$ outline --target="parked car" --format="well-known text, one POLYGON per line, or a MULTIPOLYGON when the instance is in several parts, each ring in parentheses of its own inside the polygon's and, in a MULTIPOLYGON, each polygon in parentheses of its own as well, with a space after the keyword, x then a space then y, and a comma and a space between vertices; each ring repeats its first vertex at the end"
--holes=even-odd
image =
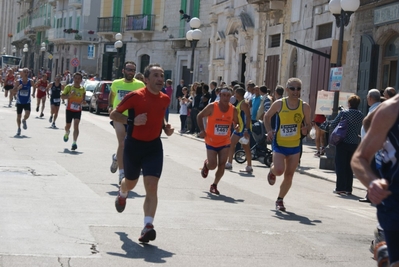
POLYGON ((85 109, 89 110, 89 104, 92 97, 93 93, 95 89, 99 83, 99 81, 96 81, 86 80, 83 85, 84 89, 85 87, 86 93, 85 98, 86 104, 84 104, 83 103, 82 108, 85 109))
POLYGON ((110 93, 112 81, 99 81, 93 92, 92 96, 90 100, 89 109, 90 112, 95 112, 96 114, 100 114, 100 112, 108 112, 108 98, 110 93))

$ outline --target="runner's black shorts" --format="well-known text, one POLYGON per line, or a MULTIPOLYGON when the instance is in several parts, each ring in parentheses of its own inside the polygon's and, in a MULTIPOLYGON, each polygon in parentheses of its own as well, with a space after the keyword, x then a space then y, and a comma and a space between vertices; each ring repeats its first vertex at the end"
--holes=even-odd
POLYGON ((81 118, 81 113, 82 113, 81 111, 75 112, 69 111, 71 110, 66 110, 66 123, 71 123, 73 119, 77 119, 80 120, 81 118))
POLYGON ((14 88, 14 86, 12 85, 5 85, 4 88, 6 90, 10 90, 14 88))
POLYGON ((29 103, 27 104, 16 104, 17 110, 17 114, 22 114, 23 109, 24 110, 27 111, 31 111, 31 104, 29 103))
POLYGON ((143 171, 143 176, 154 176, 160 178, 162 172, 163 164, 163 148, 162 143, 160 138, 150 141, 142 141, 135 139, 131 137, 126 137, 124 144, 123 160, 124 166, 125 178, 129 180, 135 180, 139 178, 141 170, 143 171))
POLYGON ((50 105, 59 106, 60 106, 61 101, 60 98, 58 102, 54 102, 54 98, 50 98, 50 105))

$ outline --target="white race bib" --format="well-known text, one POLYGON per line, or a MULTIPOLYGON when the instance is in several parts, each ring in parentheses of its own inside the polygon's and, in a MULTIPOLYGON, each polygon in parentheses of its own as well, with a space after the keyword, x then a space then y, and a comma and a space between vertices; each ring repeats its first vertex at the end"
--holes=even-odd
POLYGON ((288 137, 297 135, 297 130, 298 132, 297 126, 299 125, 295 124, 290 124, 286 125, 281 125, 280 128, 280 136, 283 137, 288 137))
POLYGON ((46 90, 46 88, 42 86, 39 87, 40 91, 45 92, 46 90))
POLYGON ((216 123, 214 130, 214 134, 217 136, 225 136, 229 134, 229 126, 227 125, 217 125, 216 123))
POLYGON ((60 102, 60 98, 54 98, 53 101, 55 103, 59 103, 60 102))
POLYGON ((13 80, 8 80, 7 83, 9 85, 13 85, 14 81, 13 83, 13 80))
POLYGON ((120 101, 124 99, 122 98, 124 98, 126 94, 130 93, 130 91, 122 90, 118 90, 117 96, 118 94, 118 100, 120 100, 120 101))
POLYGON ((71 102, 70 108, 73 110, 80 111, 80 107, 81 105, 77 103, 73 102, 72 104, 71 102))
POLYGON ((19 92, 20 96, 28 96, 29 95, 29 91, 27 90, 20 90, 19 92))

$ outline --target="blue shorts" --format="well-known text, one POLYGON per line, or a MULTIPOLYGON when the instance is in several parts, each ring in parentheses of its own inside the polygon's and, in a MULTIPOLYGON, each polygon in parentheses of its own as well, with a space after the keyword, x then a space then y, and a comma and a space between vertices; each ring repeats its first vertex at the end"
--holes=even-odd
POLYGON ((292 155, 299 154, 301 150, 301 148, 300 146, 294 147, 287 147, 279 146, 275 140, 276 139, 274 139, 272 144, 273 152, 279 153, 284 155, 287 156, 292 155))
POLYGON ((218 152, 224 149, 225 148, 230 148, 230 144, 228 145, 223 146, 219 147, 209 146, 211 145, 206 144, 206 148, 209 150, 212 150, 218 152))
POLYGON ((384 233, 386 242, 388 249, 390 264, 392 264, 398 262, 399 262, 399 231, 385 231, 384 229, 384 233))
MULTIPOLYGON (((244 135, 244 131, 240 132, 237 132, 234 130, 233 134, 239 136, 239 137, 243 137, 244 135)), ((248 130, 247 129, 249 136, 251 136, 251 132, 252 131, 248 130)))
POLYGON ((134 139, 129 136, 127 136, 124 143, 123 160, 124 166, 125 178, 129 180, 135 180, 139 178, 141 170, 143 171, 143 176, 154 176, 160 178, 162 172, 163 164, 163 150, 162 143, 160 138, 150 141, 142 141, 134 139))

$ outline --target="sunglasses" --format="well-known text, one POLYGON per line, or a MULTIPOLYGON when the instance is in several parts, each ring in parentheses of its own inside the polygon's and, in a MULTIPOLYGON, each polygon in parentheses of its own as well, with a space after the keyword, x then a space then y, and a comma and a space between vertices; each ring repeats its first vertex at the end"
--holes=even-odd
POLYGON ((136 69, 129 68, 125 68, 125 71, 134 72, 136 72, 136 69))
POLYGON ((292 91, 296 91, 294 90, 299 91, 301 90, 301 87, 295 87, 291 86, 286 88, 290 89, 292 91))

